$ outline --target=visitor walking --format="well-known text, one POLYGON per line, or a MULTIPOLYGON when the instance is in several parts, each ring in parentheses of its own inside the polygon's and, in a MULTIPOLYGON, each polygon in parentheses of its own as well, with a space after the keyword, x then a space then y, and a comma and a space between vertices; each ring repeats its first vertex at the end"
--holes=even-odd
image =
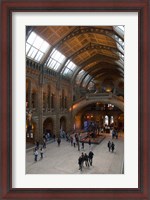
POLYGON ((82 142, 82 149, 84 149, 84 142, 82 142))
POLYGON ((84 163, 84 154, 83 151, 81 155, 82 161, 82 167, 84 163))
POLYGON ((89 158, 88 160, 88 156, 85 152, 84 159, 86 167, 88 166, 89 168, 89 161, 88 163, 89 158))
POLYGON ((46 139, 43 139, 43 148, 46 148, 46 139))
POLYGON ((112 152, 114 152, 115 146, 115 145, 112 141, 111 148, 112 152))
POLYGON ((41 159, 43 158, 43 148, 41 147, 40 151, 41 159))
POLYGON ((89 162, 92 167, 93 158, 94 154, 91 150, 89 153, 89 162))
POLYGON ((118 131, 116 129, 116 139, 118 139, 118 131))
POLYGON ((76 139, 74 135, 73 140, 73 144, 75 148, 76 145, 76 139))
POLYGON ((79 167, 79 171, 80 169, 82 172, 83 160, 82 156, 80 156, 78 160, 79 167))
POLYGON ((60 146, 61 140, 59 137, 57 140, 58 146, 60 146))
POLYGON ((107 145, 108 147, 110 153, 111 146, 111 142, 109 141, 107 145))
POLYGON ((79 141, 77 141, 78 151, 80 151, 80 145, 79 141))
POLYGON ((37 163, 38 154, 38 150, 35 150, 34 155, 35 156, 34 159, 37 163))
POLYGON ((73 137, 71 136, 70 138, 71 146, 73 146, 73 137))
POLYGON ((88 144, 89 142, 89 150, 91 150, 91 141, 90 138, 88 144))

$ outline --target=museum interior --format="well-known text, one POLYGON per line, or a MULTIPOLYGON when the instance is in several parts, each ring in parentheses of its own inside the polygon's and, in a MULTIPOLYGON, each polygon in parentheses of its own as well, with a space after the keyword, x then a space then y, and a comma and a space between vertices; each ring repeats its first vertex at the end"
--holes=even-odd
POLYGON ((114 128, 118 132, 124 133, 124 26, 118 26, 27 26, 26 29, 26 142, 33 144, 37 141, 42 141, 45 136, 49 141, 54 137, 64 137, 77 133, 81 134, 81 138, 86 142, 87 137, 99 142, 99 137, 104 134, 110 134, 114 128))

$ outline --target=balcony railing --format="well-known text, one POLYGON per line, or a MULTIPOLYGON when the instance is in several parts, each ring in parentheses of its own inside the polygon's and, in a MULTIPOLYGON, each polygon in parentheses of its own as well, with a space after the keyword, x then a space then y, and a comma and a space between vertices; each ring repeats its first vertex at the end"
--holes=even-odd
POLYGON ((82 102, 80 101, 87 99, 85 100, 92 99, 100 98, 103 99, 113 99, 111 98, 116 99, 120 101, 124 102, 124 101, 123 97, 119 97, 110 92, 111 93, 95 93, 93 94, 89 93, 79 99, 75 101, 74 100, 74 104, 80 102, 82 102))

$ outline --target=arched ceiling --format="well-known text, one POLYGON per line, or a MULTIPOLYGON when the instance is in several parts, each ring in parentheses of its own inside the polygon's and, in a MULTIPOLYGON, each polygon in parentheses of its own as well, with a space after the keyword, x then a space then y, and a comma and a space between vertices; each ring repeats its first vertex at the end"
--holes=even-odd
MULTIPOLYGON (((124 32, 117 27, 113 26, 35 26, 27 29, 31 32, 33 31, 48 43, 50 44, 50 47, 40 62, 46 67, 52 53, 54 49, 58 51, 65 56, 65 58, 56 72, 63 74, 67 66, 66 64, 69 60, 73 62, 76 66, 72 72, 70 76, 71 80, 76 83, 76 78, 79 77, 81 71, 84 70, 81 77, 80 83, 83 83, 85 79, 87 84, 89 84, 89 77, 86 81, 87 74, 90 76, 90 80, 94 81, 103 80, 110 75, 113 81, 118 79, 118 80, 124 77, 124 32)), ((29 37, 29 31, 26 36, 29 37)))

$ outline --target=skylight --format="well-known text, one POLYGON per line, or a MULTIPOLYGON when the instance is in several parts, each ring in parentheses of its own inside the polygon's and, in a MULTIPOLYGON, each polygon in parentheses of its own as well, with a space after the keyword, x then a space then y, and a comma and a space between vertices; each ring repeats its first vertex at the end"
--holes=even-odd
POLYGON ((120 46, 123 50, 124 48, 124 42, 121 38, 116 35, 115 34, 115 38, 118 42, 117 41, 117 46, 120 46))
POLYGON ((28 57, 38 62, 40 62, 46 52, 47 52, 48 48, 50 48, 50 45, 44 40, 34 32, 32 32, 28 38, 26 42, 26 53, 27 57, 28 57))
POLYGON ((87 82, 91 77, 90 75, 87 75, 83 81, 83 82, 82 86, 85 87, 87 82))
POLYGON ((124 26, 118 26, 123 32, 124 32, 124 26))
POLYGON ((72 75, 75 70, 77 67, 72 61, 68 60, 68 61, 65 66, 65 71, 64 69, 63 75, 72 75))
POLYGON ((85 73, 84 69, 83 71, 82 69, 78 74, 76 78, 76 84, 80 84, 80 83, 82 79, 81 78, 85 73))
POLYGON ((50 53, 50 58, 47 64, 48 67, 55 70, 56 72, 60 67, 61 65, 64 61, 66 57, 64 55, 54 48, 51 54, 50 53))

